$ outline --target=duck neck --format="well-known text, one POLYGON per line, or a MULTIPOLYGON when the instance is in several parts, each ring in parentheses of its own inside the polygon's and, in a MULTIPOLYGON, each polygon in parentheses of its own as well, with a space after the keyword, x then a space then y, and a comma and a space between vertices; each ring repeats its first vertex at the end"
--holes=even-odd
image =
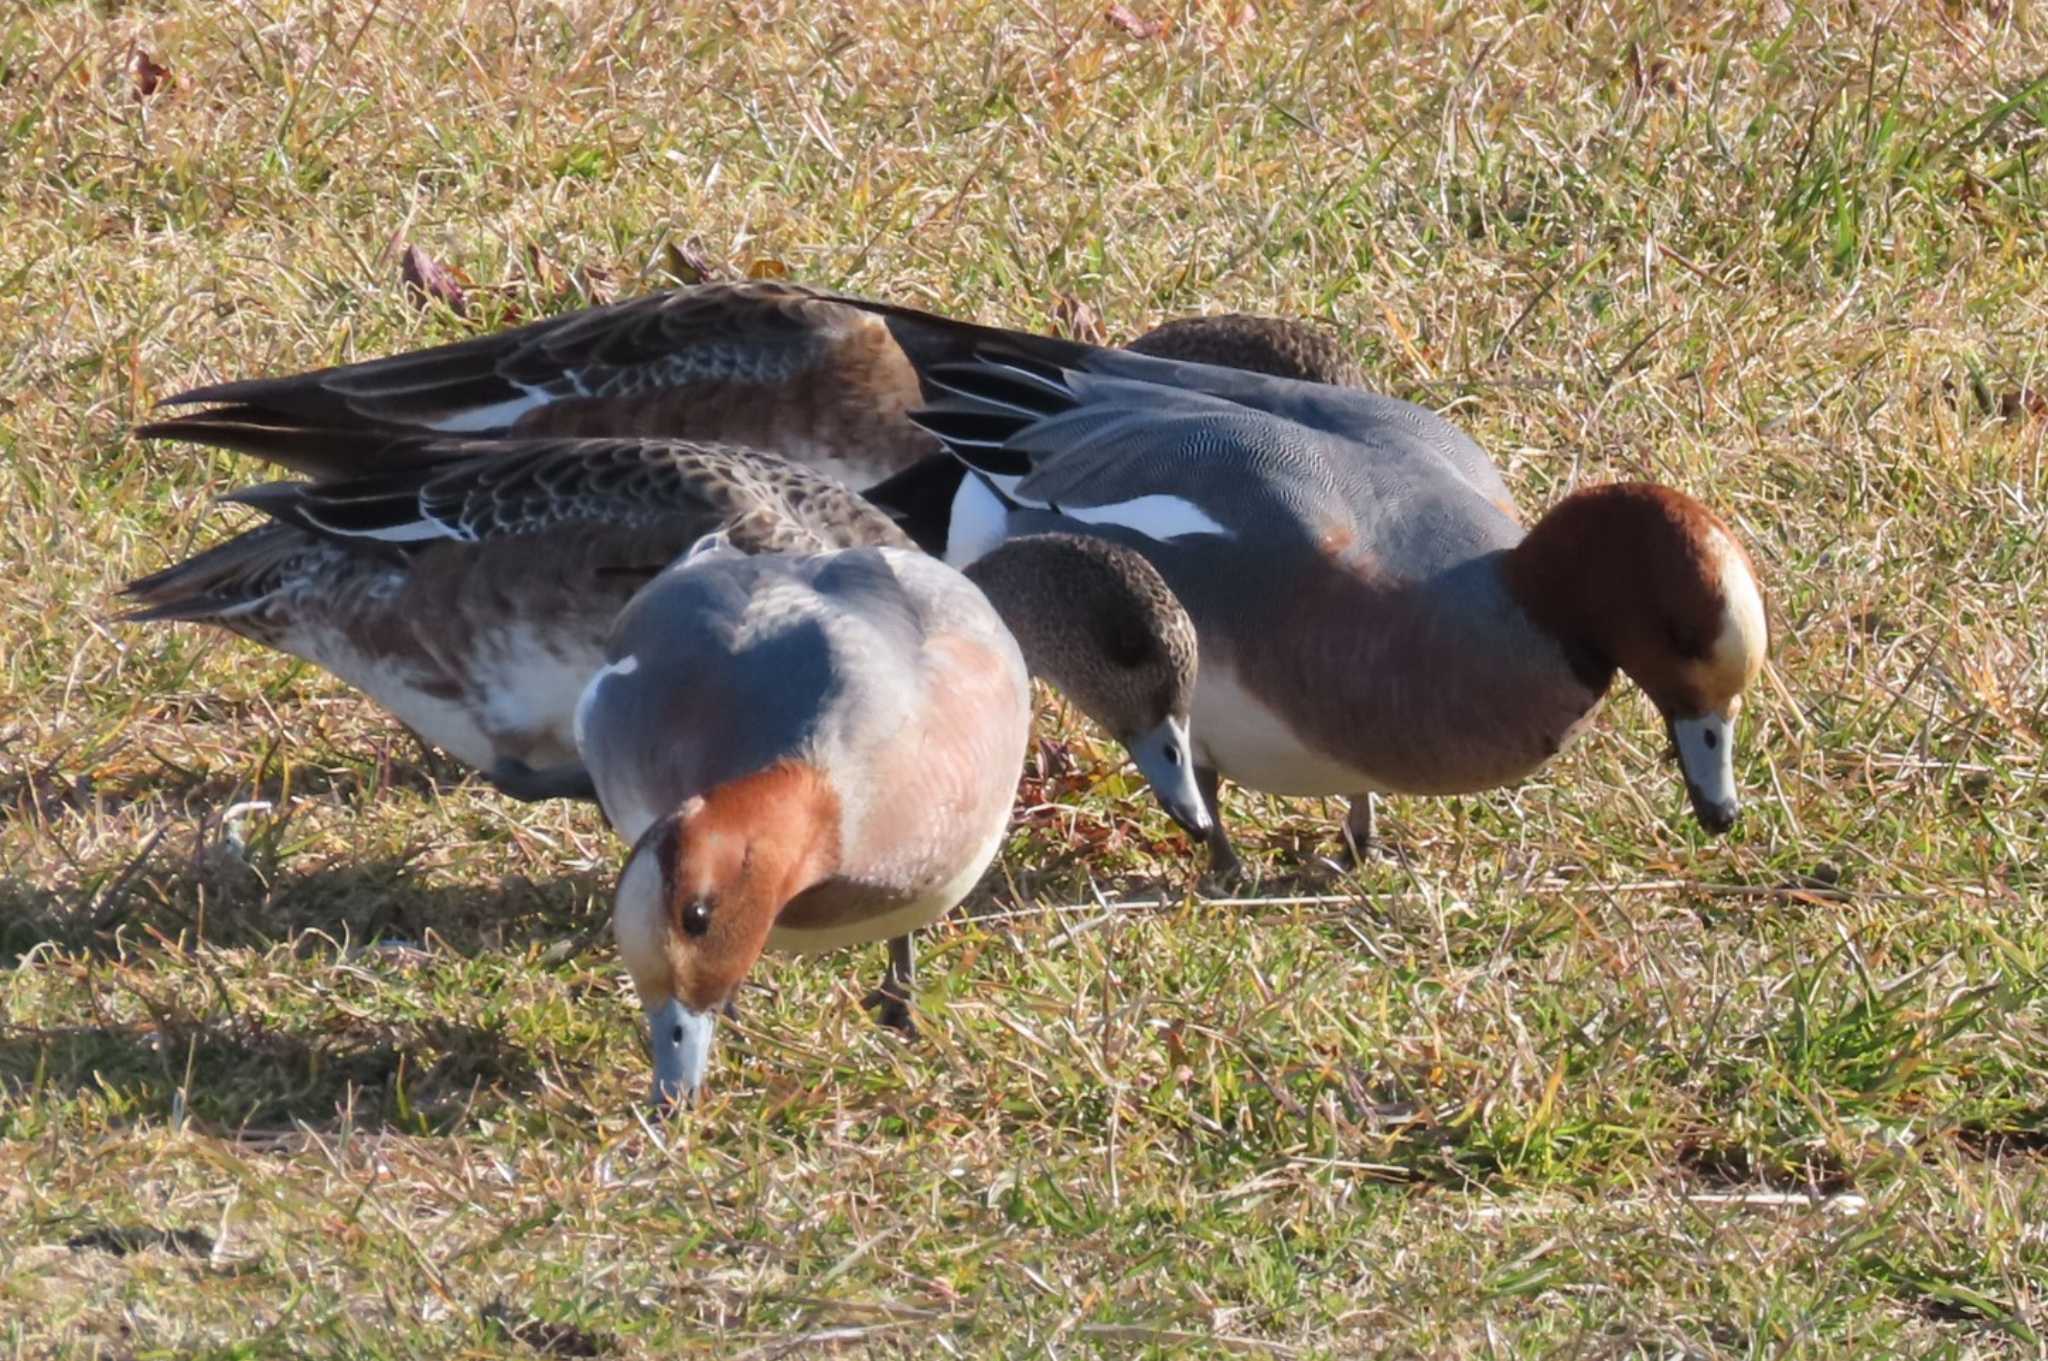
POLYGON ((1010 540, 966 567, 963 573, 982 591, 1015 639, 1030 674, 1051 684, 1083 710, 1089 718, 1113 730, 1118 727, 1100 695, 1101 658, 1091 655, 1091 621, 1086 618, 1090 601, 1072 598, 1077 592, 1062 588, 1071 584, 1074 551, 1063 536, 1044 535, 1010 540))
POLYGON ((1595 489, 1566 498, 1545 515, 1502 560, 1501 575, 1510 596, 1534 625, 1557 643, 1577 679, 1597 697, 1608 690, 1617 664, 1605 640, 1611 630, 1613 601, 1626 584, 1629 564, 1610 551, 1604 523, 1612 517, 1595 489))

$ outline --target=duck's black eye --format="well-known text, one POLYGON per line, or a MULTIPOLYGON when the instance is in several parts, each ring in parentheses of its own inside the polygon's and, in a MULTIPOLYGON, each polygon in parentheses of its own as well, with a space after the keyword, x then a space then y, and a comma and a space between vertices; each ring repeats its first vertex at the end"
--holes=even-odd
POLYGON ((1719 740, 1718 735, 1712 728, 1705 728, 1702 735, 1705 746, 1710 750, 1717 749, 1719 740))
POLYGON ((1685 661, 1704 661, 1710 652, 1710 644, 1702 639, 1698 631, 1675 623, 1668 624, 1669 643, 1676 655, 1685 661))
POLYGON ((1151 633, 1143 620, 1123 614, 1112 616, 1104 621, 1098 634, 1104 654, 1113 665, 1126 670, 1135 670, 1152 662, 1155 648, 1151 633))
POLYGON ((1176 768, 1182 764, 1182 758, 1180 750, 1177 745, 1169 744, 1165 750, 1165 756, 1168 764, 1176 768))
POLYGON ((682 929, 688 936, 701 937, 709 930, 711 911, 709 902, 699 899, 685 905, 680 915, 682 929))

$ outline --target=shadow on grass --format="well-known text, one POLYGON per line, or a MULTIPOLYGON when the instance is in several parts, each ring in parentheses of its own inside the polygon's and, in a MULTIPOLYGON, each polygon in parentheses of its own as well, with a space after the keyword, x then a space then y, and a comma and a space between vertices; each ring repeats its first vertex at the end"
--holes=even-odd
MULTIPOLYGON (((137 804, 155 805, 190 819, 203 820, 208 813, 243 801, 284 801, 286 780, 268 771, 253 783, 245 771, 187 769, 157 755, 154 769, 130 771, 106 777, 66 773, 62 755, 54 763, 0 776, 0 822, 43 819, 68 812, 118 813, 137 804)), ((352 806, 398 791, 423 795, 447 793, 474 777, 472 772, 441 753, 422 748, 412 760, 366 757, 359 765, 325 766, 294 763, 288 789, 293 798, 324 799, 352 806)))
MULTIPOLYGON (((437 1019, 373 1020, 330 1011, 316 1027, 287 1030, 253 1018, 163 1018, 145 1024, 0 1029, 0 1107, 14 1104, 24 1121, 35 1107, 97 1094, 118 1121, 168 1121, 182 1114, 207 1130, 224 1134, 304 1125, 317 1129, 341 1124, 422 1134, 448 1131, 532 1091, 539 1081, 535 1058, 495 1027, 451 1023, 437 1019)), ((0 1116, 0 1132, 10 1132, 12 1121, 0 1116)))
POLYGON ((325 951, 342 942, 424 941, 430 934, 459 954, 518 949, 603 934, 613 882, 608 872, 571 873, 543 882, 493 873, 488 848, 477 851, 476 883, 428 882, 413 862, 426 848, 267 877, 214 847, 198 854, 167 836, 144 847, 130 864, 88 889, 60 892, 0 873, 0 968, 14 965, 30 952, 51 945, 66 953, 98 957, 149 949, 154 941, 244 949, 289 944, 325 951))
MULTIPOLYGON (((117 1120, 166 1120, 182 1114, 215 1131, 350 1124, 422 1133, 442 1131, 518 1099, 538 1084, 536 1059, 496 1025, 451 1022, 432 1004, 397 1015, 342 1005, 324 984, 295 994, 306 1005, 287 1015, 230 1001, 228 990, 170 989, 144 1000, 150 1019, 130 1023, 0 1027, 0 1137, 40 1105, 92 1096, 117 1120)), ((55 892, 0 874, 0 968, 54 949, 53 969, 150 967, 150 955, 187 974, 206 964, 197 947, 362 962, 380 972, 386 961, 409 964, 409 943, 431 943, 437 960, 523 954, 536 944, 573 953, 609 947, 609 874, 578 874, 538 883, 475 866, 476 882, 447 882, 420 872, 411 852, 265 877, 240 860, 194 854, 166 848, 90 891, 55 892)))

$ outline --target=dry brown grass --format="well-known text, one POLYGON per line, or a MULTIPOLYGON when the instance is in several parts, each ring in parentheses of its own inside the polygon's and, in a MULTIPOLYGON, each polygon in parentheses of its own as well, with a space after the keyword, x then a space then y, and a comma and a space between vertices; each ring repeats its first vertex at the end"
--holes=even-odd
POLYGON ((13 575, 0 618, 0 1339, 14 1355, 784 1354, 1617 1355, 2039 1354, 2045 1323, 2043 717, 2045 38, 2028 4, 1711 8, 1132 4, 1125 26, 1089 5, 162 4, 32 4, 0 14, 0 525, 13 575), (1646 705, 1624 692, 1582 746, 1518 790, 1389 809, 1402 858, 1340 876, 1317 802, 1237 801, 1265 902, 1226 908, 1190 899, 1179 845, 1096 745, 1063 721, 1003 870, 928 944, 927 1041, 908 1048, 872 1031, 855 1003, 875 960, 773 963, 720 1061, 713 1105, 666 1131, 635 1114, 645 1061, 601 916, 616 849, 592 813, 511 805, 448 768, 326 678, 225 640, 110 624, 110 588, 221 529, 210 498, 257 475, 239 461, 125 438, 150 401, 196 382, 367 356, 664 285, 674 243, 713 262, 1035 327, 1087 304, 1120 336, 1181 311, 1249 309, 1328 320, 1383 388, 1456 413, 1533 509, 1584 481, 1651 476, 1700 494, 1740 527, 1771 586, 1778 643, 1740 763, 1753 815, 1723 844, 1692 828, 1646 705), (462 271, 469 315, 417 306, 400 283, 400 241, 462 271), (169 73, 141 95, 138 53, 169 73))

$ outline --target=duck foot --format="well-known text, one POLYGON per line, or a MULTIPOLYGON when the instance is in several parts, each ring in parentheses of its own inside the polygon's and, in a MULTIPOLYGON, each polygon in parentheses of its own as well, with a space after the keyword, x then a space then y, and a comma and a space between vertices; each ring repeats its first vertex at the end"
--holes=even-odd
POLYGON ((877 1012, 877 1024, 896 1031, 907 1039, 916 1039, 919 1033, 911 1008, 915 982, 915 946, 909 935, 891 938, 888 944, 890 961, 882 982, 863 999, 863 1007, 877 1012))
POLYGON ((1205 896, 1230 897, 1250 886, 1251 873, 1227 842, 1220 848, 1212 844, 1210 851, 1210 863, 1203 871, 1196 886, 1205 896))
POLYGON ((1340 828, 1345 851, 1342 862, 1345 867, 1356 869, 1373 860, 1403 861, 1408 858, 1400 844, 1375 835, 1372 795, 1360 794, 1349 799, 1349 811, 1340 828))
POLYGON ((919 1038, 919 1030, 914 1018, 909 999, 893 991, 886 984, 873 989, 863 1000, 863 1007, 876 1012, 875 1020, 878 1025, 896 1031, 909 1041, 919 1038))

